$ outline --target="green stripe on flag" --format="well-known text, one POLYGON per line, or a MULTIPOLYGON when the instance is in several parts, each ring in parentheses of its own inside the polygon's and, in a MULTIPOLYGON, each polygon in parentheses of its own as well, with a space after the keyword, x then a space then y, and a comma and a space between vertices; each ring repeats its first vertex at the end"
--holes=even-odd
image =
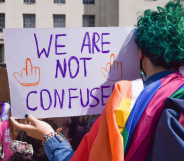
POLYGON ((179 89, 169 97, 173 98, 182 98, 184 95, 184 88, 180 88, 182 89, 179 89))
POLYGON ((124 152, 127 144, 127 143, 129 135, 128 131, 127 131, 126 127, 125 127, 122 134, 124 142, 124 152))

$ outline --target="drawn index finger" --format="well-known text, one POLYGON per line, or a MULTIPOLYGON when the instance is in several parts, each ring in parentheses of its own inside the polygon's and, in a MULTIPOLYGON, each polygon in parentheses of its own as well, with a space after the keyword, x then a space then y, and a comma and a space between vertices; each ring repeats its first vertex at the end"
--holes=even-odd
POLYGON ((30 59, 28 57, 26 60, 26 68, 27 72, 26 70, 26 75, 32 75, 32 63, 30 59))
POLYGON ((113 67, 113 70, 115 70, 114 67, 114 62, 115 56, 113 52, 110 57, 110 64, 112 69, 113 67))
POLYGON ((110 57, 110 61, 111 65, 114 63, 115 55, 112 53, 110 57))

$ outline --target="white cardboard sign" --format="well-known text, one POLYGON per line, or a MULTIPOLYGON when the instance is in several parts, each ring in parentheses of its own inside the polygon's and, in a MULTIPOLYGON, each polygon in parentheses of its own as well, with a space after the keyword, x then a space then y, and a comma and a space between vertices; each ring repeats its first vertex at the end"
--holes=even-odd
POLYGON ((40 118, 87 115, 92 114, 101 114, 104 108, 105 103, 108 97, 111 95, 115 82, 125 79, 128 80, 132 80, 139 77, 139 55, 137 47, 134 42, 135 38, 133 27, 110 27, 106 28, 73 28, 51 29, 4 29, 3 32, 5 44, 5 51, 11 99, 11 107, 13 118, 24 118, 24 114, 31 114, 35 117, 40 118))

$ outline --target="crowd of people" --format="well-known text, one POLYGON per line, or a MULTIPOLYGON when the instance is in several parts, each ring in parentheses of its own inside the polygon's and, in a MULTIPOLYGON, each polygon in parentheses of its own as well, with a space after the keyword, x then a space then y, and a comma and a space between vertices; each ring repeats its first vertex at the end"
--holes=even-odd
MULTIPOLYGON (((26 161, 39 161, 43 159, 45 161, 49 160, 44 150, 44 148, 42 144, 42 141, 31 137, 27 135, 25 131, 20 130, 13 126, 9 118, 10 115, 11 117, 11 113, 10 104, 7 102, 1 102, 0 105, 0 120, 1 118, 0 127, 0 134, 1 150, 0 160, 5 161, 19 161, 17 160, 26 161), (32 145, 32 147, 31 147, 34 152, 31 157, 24 152, 26 150, 22 147, 29 146, 27 145, 32 145), (12 150, 15 145, 20 148, 12 150), (25 150, 20 150, 20 149, 24 149, 25 150)), ((89 131, 92 126, 94 120, 95 121, 98 117, 98 115, 93 115, 89 116, 69 117, 68 117, 41 119, 41 120, 49 124, 56 132, 58 128, 70 143, 72 147, 73 150, 76 150, 80 143, 84 135, 89 131)), ((25 123, 25 119, 20 119, 16 121, 20 122, 18 123, 25 123)))
POLYGON ((184 66, 184 6, 179 0, 170 1, 163 7, 158 6, 156 11, 149 9, 144 11, 138 18, 135 33, 135 40, 140 52, 140 66, 144 81, 141 78, 133 81, 121 81, 116 83, 112 94, 107 101, 103 113, 99 116, 85 116, 66 118, 37 119, 28 114, 25 114, 25 120, 15 120, 12 116, 9 120, 10 112, 10 104, 3 102, 0 105, 0 115, 1 119, 0 128, 0 138, 4 151, 4 160, 16 161, 14 160, 29 161, 45 160, 58 161, 131 161, 162 161, 164 160, 171 161, 175 160, 180 161, 184 161, 184 80, 184 76, 179 72, 180 68, 184 66))

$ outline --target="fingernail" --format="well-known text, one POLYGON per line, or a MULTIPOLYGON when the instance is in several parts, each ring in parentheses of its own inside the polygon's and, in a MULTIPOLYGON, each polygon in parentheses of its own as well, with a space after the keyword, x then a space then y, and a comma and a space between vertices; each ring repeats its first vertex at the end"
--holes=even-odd
POLYGON ((27 114, 25 114, 25 118, 26 118, 30 115, 27 114))

